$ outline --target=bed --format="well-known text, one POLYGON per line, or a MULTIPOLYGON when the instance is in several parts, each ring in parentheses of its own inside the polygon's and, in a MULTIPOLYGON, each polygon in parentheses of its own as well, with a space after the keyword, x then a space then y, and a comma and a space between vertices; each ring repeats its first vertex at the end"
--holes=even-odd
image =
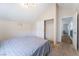
POLYGON ((0 56, 45 56, 49 54, 51 50, 51 46, 49 41, 43 39, 33 36, 25 36, 27 37, 22 37, 9 39, 4 41, 0 43, 0 56))

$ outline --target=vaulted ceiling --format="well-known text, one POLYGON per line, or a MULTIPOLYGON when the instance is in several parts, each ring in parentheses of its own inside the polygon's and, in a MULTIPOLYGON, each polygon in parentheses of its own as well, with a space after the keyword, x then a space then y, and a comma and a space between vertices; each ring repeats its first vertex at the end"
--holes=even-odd
MULTIPOLYGON (((34 7, 32 6, 33 7, 29 6, 27 9, 26 5, 24 6, 23 4, 17 3, 0 3, 0 20, 18 20, 31 21, 37 20, 46 10, 47 9, 52 6, 53 3, 37 3, 39 4, 36 3, 34 7)), ((69 9, 77 8, 78 11, 79 9, 79 4, 75 3, 77 4, 71 3, 59 3, 58 6, 64 8, 71 8, 69 9)), ((30 4, 31 4, 31 3, 30 2, 30 4)))
POLYGON ((0 4, 0 20, 19 20, 32 21, 37 20, 38 16, 39 18, 41 14, 43 14, 45 10, 49 7, 51 7, 49 6, 53 4, 46 4, 48 3, 42 4, 44 3, 35 4, 34 8, 33 6, 29 6, 27 9, 26 4, 24 7, 22 4, 16 3, 5 3, 3 4, 4 3, 0 4))

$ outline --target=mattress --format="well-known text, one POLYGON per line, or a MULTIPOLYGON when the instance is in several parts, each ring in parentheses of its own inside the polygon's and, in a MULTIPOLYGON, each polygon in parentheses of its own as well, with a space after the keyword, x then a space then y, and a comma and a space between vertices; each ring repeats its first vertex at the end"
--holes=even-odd
POLYGON ((44 56, 50 53, 51 49, 50 43, 46 40, 36 37, 32 36, 25 36, 27 37, 22 37, 9 39, 2 42, 1 41, 0 50, 0 55, 3 56, 44 56))

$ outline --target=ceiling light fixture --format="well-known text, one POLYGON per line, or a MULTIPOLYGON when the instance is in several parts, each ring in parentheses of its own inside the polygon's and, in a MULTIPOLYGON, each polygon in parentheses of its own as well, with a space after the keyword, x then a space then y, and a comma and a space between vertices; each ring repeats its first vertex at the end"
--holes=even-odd
POLYGON ((37 7, 36 6, 38 5, 34 3, 24 3, 20 5, 27 8, 37 7))

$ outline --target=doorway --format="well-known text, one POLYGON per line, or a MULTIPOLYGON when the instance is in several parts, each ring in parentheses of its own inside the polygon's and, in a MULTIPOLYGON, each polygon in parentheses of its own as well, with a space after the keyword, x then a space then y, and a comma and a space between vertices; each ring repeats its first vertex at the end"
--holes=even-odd
POLYGON ((73 38, 73 18, 71 17, 65 17, 67 18, 62 18, 62 42, 69 44, 72 44, 73 38))
POLYGON ((45 20, 44 23, 44 39, 48 40, 53 41, 54 30, 53 32, 54 28, 54 20, 52 19, 48 19, 50 20, 45 20))

